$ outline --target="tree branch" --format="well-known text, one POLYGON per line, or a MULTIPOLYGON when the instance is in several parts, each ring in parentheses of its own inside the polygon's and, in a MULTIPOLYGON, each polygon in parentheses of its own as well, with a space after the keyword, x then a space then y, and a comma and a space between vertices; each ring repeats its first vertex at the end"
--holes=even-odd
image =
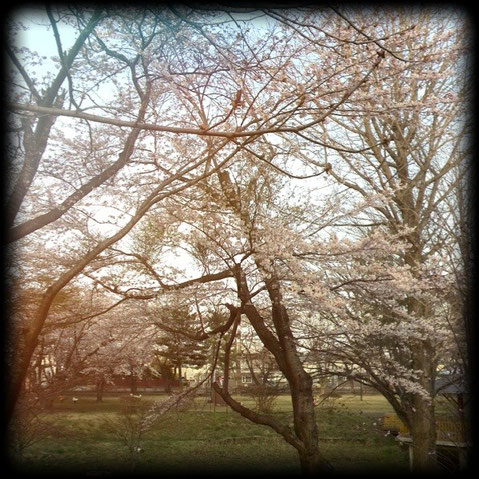
POLYGON ((302 441, 298 439, 289 426, 282 424, 271 416, 260 414, 247 408, 232 398, 228 391, 224 391, 218 384, 213 383, 213 388, 230 407, 236 412, 237 412, 247 419, 255 423, 268 426, 283 437, 285 440, 299 451, 304 451, 304 446, 302 441))

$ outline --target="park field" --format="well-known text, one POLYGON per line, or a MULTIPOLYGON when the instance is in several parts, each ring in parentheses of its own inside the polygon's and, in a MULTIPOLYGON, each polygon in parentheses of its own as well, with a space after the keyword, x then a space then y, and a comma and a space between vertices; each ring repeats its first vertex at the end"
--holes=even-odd
MULTIPOLYGON (((43 438, 26 449, 21 460, 16 460, 13 466, 21 472, 59 472, 63 475, 69 472, 89 476, 100 476, 131 471, 134 466, 134 473, 190 473, 194 472, 219 473, 226 471, 230 473, 271 473, 292 474, 299 473, 299 461, 295 450, 268 427, 253 424, 225 406, 215 406, 205 398, 197 397, 194 404, 184 411, 170 410, 143 437, 133 465, 128 448, 115 432, 127 427, 118 396, 108 396, 99 404, 92 396, 84 395, 75 403, 68 399, 61 403, 56 401, 52 408, 43 418, 46 424, 43 438)), ((323 454, 337 472, 372 471, 408 471, 407 454, 392 437, 383 431, 381 421, 383 415, 392 411, 382 396, 364 396, 362 401, 353 396, 344 396, 318 406, 318 420, 323 454)), ((278 397, 273 414, 292 425, 290 397, 278 397)), ((145 408, 162 397, 144 395, 140 401, 145 408)), ((246 405, 252 406, 251 400, 245 397, 236 397, 246 405)))

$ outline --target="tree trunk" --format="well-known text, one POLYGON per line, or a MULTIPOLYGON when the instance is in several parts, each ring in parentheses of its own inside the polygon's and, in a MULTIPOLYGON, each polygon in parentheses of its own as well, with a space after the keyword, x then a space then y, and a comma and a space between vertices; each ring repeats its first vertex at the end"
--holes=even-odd
POLYGON ((272 303, 272 318, 276 335, 271 334, 258 311, 250 301, 249 291, 244 276, 239 277, 239 295, 243 305, 243 310, 264 345, 274 356, 280 369, 285 376, 289 384, 292 398, 295 441, 288 441, 297 449, 300 459, 301 469, 304 474, 315 474, 320 471, 331 470, 331 467, 319 452, 318 430, 316 422, 314 407, 313 382, 311 376, 304 370, 290 326, 291 322, 287 311, 283 304, 278 281, 274 277, 265 283, 272 303))
POLYGON ((294 432, 298 441, 295 446, 299 455, 302 474, 317 474, 318 472, 332 469, 330 465, 321 455, 319 449, 319 437, 314 408, 313 382, 311 376, 304 370, 289 326, 290 321, 286 310, 279 301, 274 301, 272 311, 273 320, 279 337, 279 341, 271 338, 260 328, 252 307, 247 308, 247 314, 265 346, 273 353, 278 360, 278 364, 288 381, 291 393, 293 409, 294 432))
POLYGON ((319 450, 313 450, 306 452, 298 451, 300 460, 301 470, 302 475, 315 475, 319 472, 323 471, 328 470, 323 463, 323 459, 320 455, 319 450))
POLYGON ((301 369, 296 376, 294 381, 290 382, 290 386, 293 406, 294 422, 294 427, 296 435, 301 441, 303 445, 303 449, 298 449, 302 473, 307 475, 316 474, 322 471, 327 471, 332 469, 330 465, 320 453, 319 448, 319 434, 314 410, 312 380, 310 375, 308 375, 301 366, 301 369))
POLYGON ((103 401, 103 397, 105 385, 105 381, 104 378, 101 378, 97 380, 96 385, 96 400, 97 402, 101 402, 103 401))
POLYGON ((412 467, 415 472, 431 471, 437 468, 436 446, 435 410, 434 405, 436 370, 436 365, 433 359, 433 355, 434 350, 431 344, 427 341, 419 341, 412 350, 413 354, 413 368, 422 372, 422 376, 419 381, 420 386, 428 395, 417 393, 412 396, 411 406, 408 412, 409 420, 409 426, 413 443, 412 450, 413 450, 412 467))
POLYGON ((434 417, 434 408, 423 400, 416 402, 416 410, 413 415, 413 419, 411 423, 411 437, 413 442, 412 447, 412 468, 414 472, 429 472, 437 470, 436 443, 436 431, 434 417))
POLYGON ((131 394, 137 394, 138 386, 137 376, 136 375, 132 373, 130 376, 130 390, 131 394))

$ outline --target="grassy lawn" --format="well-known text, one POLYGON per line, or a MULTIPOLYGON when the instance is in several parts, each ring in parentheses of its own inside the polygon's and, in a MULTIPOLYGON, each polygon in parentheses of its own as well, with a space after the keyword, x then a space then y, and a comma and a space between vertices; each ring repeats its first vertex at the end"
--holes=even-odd
MULTIPOLYGON (((149 472, 176 473, 197 471, 208 472, 278 472, 288 474, 300 472, 296 451, 269 428, 253 424, 224 406, 213 407, 205 398, 197 398, 194 407, 182 412, 170 411, 147 433, 141 443, 135 472, 149 472)), ((119 397, 108 397, 100 404, 93 397, 83 396, 75 405, 70 401, 55 404, 45 418, 52 427, 47 436, 26 450, 21 463, 21 469, 37 472, 55 470, 74 471, 83 475, 98 475, 130 470, 128 450, 107 426, 107 422, 119 417, 119 397)), ((318 407, 318 420, 323 454, 338 472, 375 469, 391 471, 408 470, 407 455, 390 435, 386 437, 379 420, 382 415, 390 411, 386 401, 378 396, 364 396, 363 402, 352 396, 345 396, 329 404, 318 407)), ((279 397, 273 414, 292 425, 290 397, 279 397)), ((152 403, 157 397, 143 396, 142 404, 152 403)), ((253 404, 246 398, 241 396, 241 401, 247 405, 253 404)))

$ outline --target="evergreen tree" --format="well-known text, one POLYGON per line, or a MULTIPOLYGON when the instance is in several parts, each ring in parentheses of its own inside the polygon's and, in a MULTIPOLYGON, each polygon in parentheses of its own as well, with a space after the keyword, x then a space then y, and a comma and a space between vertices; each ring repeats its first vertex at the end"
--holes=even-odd
POLYGON ((183 376, 182 368, 189 366, 192 367, 200 367, 204 365, 208 356, 208 344, 194 339, 197 329, 197 323, 195 315, 189 311, 188 307, 184 306, 171 305, 163 307, 159 312, 156 324, 162 332, 157 340, 157 355, 167 360, 172 366, 174 370, 174 375, 179 378, 183 376))

